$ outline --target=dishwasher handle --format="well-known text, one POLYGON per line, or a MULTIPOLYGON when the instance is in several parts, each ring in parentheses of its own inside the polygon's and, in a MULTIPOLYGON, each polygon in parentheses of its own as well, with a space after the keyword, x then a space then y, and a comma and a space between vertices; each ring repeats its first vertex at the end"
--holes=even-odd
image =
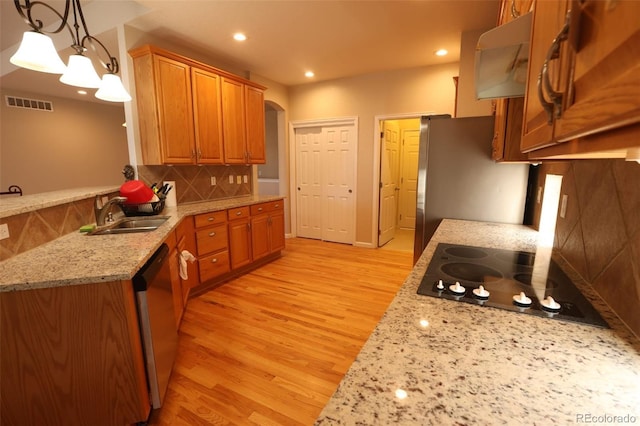
POLYGON ((163 243, 160 247, 142 267, 135 275, 132 280, 135 292, 146 291, 160 270, 165 259, 169 254, 169 249, 167 245, 163 243))

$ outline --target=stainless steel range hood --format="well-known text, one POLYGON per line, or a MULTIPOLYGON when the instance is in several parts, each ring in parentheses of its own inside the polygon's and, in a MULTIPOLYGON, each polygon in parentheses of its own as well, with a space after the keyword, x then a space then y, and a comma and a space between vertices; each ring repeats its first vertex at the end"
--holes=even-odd
POLYGON ((481 35, 477 44, 475 58, 475 79, 477 99, 487 99, 517 97, 523 97, 525 92, 532 20, 532 13, 530 12, 508 23, 495 28, 481 35))

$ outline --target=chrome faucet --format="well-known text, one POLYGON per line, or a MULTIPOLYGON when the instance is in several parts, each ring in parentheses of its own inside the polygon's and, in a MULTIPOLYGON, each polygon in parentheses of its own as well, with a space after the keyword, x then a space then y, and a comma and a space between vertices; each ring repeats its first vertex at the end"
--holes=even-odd
POLYGON ((110 199, 103 205, 102 202, 102 195, 97 195, 94 201, 94 211, 96 218, 96 226, 103 226, 105 223, 105 218, 106 218, 111 206, 115 204, 119 204, 124 203, 128 198, 117 196, 110 199))

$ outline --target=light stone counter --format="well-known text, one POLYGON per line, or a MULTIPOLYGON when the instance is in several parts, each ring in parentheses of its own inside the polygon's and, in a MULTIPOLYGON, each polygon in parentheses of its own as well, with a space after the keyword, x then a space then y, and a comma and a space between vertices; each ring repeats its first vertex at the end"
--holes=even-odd
POLYGON ((101 186, 99 187, 88 187, 54 191, 22 196, 6 196, 0 197, 0 219, 18 214, 25 213, 84 199, 93 197, 97 195, 103 195, 119 191, 119 186, 101 186))
POLYGON ((252 196, 186 204, 175 207, 165 207, 160 216, 171 216, 163 225, 151 232, 141 233, 91 236, 78 232, 74 232, 21 254, 0 262, 0 292, 114 281, 131 279, 158 248, 185 216, 243 206, 284 198, 280 196, 252 196))
POLYGON ((316 421, 316 425, 560 425, 587 423, 610 424, 640 424, 640 342, 561 258, 555 258, 583 292, 594 304, 612 328, 605 329, 419 295, 415 293, 439 242, 536 252, 537 233, 523 226, 444 220, 332 397, 316 421))

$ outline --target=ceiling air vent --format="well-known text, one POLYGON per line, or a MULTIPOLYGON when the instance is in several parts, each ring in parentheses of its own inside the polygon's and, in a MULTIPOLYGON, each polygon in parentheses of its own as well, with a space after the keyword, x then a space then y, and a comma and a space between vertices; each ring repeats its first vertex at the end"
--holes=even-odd
POLYGON ((30 109, 53 112, 53 106, 52 102, 48 101, 23 98, 12 96, 5 96, 7 106, 12 107, 30 109))

